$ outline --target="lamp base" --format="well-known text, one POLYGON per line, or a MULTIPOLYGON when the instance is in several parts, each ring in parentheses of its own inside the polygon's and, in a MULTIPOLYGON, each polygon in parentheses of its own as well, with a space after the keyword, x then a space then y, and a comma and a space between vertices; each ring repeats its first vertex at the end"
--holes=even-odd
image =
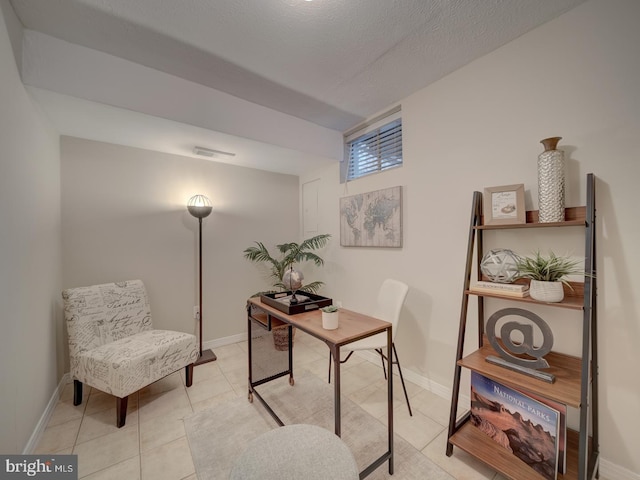
POLYGON ((209 350, 204 350, 197 360, 195 361, 194 365, 197 366, 202 364, 211 362, 217 360, 216 356, 211 349, 207 349, 209 350))

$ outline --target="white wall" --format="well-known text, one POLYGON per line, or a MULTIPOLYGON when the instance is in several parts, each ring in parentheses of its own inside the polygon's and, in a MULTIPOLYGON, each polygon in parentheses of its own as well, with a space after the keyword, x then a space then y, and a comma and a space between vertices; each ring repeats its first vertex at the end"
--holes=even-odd
POLYGON ((62 365, 57 363, 57 348, 61 345, 62 325, 58 308, 61 281, 60 244, 60 169, 58 137, 25 92, 18 73, 4 19, 7 3, 3 0, 0 22, 0 161, 0 383, 0 452, 7 454, 22 452, 37 424, 62 375, 62 365))
MULTIPOLYGON (((640 422, 636 413, 640 402, 640 377, 632 371, 640 361, 640 299, 634 274, 640 270, 640 230, 637 218, 640 139, 640 58, 638 54, 640 3, 635 0, 592 0, 403 100, 404 167, 340 186, 337 165, 302 177, 301 184, 320 178, 319 230, 335 234, 324 275, 328 294, 352 308, 367 310, 372 295, 385 277, 397 277, 412 285, 396 340, 404 367, 450 389, 452 382, 472 192, 490 186, 525 183, 527 209, 537 209, 537 155, 543 150, 538 140, 552 136, 563 136, 560 146, 567 155, 567 206, 585 205, 585 173, 593 172, 597 177, 598 295, 600 375, 600 445, 605 468, 621 468, 620 472, 640 474, 640 457, 636 454, 640 439, 640 422), (400 249, 339 248, 338 197, 394 186, 404 186, 404 246, 400 249)), ((583 254, 584 241, 578 232, 564 238, 566 231, 488 235, 487 242, 526 254, 538 248, 583 254)), ((553 325, 557 349, 577 353, 582 315, 539 306, 535 311, 553 325)), ((503 306, 496 301, 488 306, 494 310, 503 306)))
POLYGON ((206 194, 212 202, 214 210, 203 222, 203 342, 246 333, 246 319, 244 307, 249 296, 268 287, 260 269, 243 258, 243 250, 255 241, 263 241, 267 247, 298 239, 298 177, 227 165, 219 163, 62 136, 62 204, 64 288, 137 278, 142 279, 148 289, 155 327, 194 332, 196 327, 191 308, 198 303, 198 220, 190 215, 186 208, 187 201, 193 194, 206 194))

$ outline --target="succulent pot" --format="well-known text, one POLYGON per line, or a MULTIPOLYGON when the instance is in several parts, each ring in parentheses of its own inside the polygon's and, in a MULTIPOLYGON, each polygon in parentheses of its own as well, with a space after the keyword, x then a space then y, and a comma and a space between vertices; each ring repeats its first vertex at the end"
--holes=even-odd
POLYGON ((531 298, 542 302, 553 303, 561 302, 564 298, 564 291, 562 282, 558 281, 551 282, 545 281, 531 280, 529 292, 531 298))
POLYGON ((324 329, 331 330, 337 329, 339 325, 339 311, 331 312, 326 312, 322 311, 322 325, 324 329))

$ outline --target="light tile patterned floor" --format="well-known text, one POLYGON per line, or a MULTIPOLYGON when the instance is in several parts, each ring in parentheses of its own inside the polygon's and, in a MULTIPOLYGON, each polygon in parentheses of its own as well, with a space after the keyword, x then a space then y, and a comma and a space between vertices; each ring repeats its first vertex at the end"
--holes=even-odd
MULTIPOLYGON (((149 386, 130 397, 126 425, 119 430, 115 425, 115 401, 112 396, 87 387, 82 405, 73 406, 72 383, 66 386, 35 453, 78 453, 79 478, 90 480, 197 480, 182 419, 193 412, 216 407, 232 398, 247 399, 247 346, 244 342, 216 348, 217 361, 196 367, 192 387, 185 388, 183 372, 178 372, 149 386)), ((395 432, 458 480, 503 480, 500 475, 457 448, 450 458, 445 455, 446 431, 449 409, 448 401, 410 382, 407 386, 414 415, 409 417, 399 378, 394 386, 394 416, 395 432)), ((342 368, 342 393, 371 414, 386 422, 386 384, 381 367, 354 355, 342 368)), ((325 380, 328 370, 328 349, 323 343, 301 332, 296 333, 294 355, 295 369, 304 368, 325 380)))

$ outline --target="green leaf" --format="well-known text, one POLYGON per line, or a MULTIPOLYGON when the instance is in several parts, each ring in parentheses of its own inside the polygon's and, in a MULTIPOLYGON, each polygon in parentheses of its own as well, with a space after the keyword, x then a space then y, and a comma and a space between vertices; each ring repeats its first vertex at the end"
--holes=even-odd
POLYGON ((569 285, 565 277, 576 274, 590 276, 581 265, 581 262, 567 257, 559 257, 551 251, 546 259, 538 250, 533 257, 520 257, 516 264, 519 272, 517 278, 528 278, 533 280, 553 282, 560 281, 567 285, 569 285))
POLYGON ((324 284, 324 282, 318 281, 314 281, 300 288, 299 291, 316 294, 324 284))
MULTIPOLYGON (((282 257, 278 259, 273 257, 263 243, 259 242, 254 242, 256 246, 249 247, 243 251, 244 257, 249 260, 257 263, 266 262, 271 266, 271 276, 274 281, 273 287, 286 290, 282 282, 283 277, 286 270, 295 264, 310 261, 319 267, 324 265, 324 260, 312 251, 322 248, 327 245, 331 235, 329 234, 320 234, 305 240, 299 244, 292 242, 275 245, 282 257)), ((300 291, 305 291, 311 293, 315 293, 324 285, 323 282, 313 282, 300 288, 300 291)))

